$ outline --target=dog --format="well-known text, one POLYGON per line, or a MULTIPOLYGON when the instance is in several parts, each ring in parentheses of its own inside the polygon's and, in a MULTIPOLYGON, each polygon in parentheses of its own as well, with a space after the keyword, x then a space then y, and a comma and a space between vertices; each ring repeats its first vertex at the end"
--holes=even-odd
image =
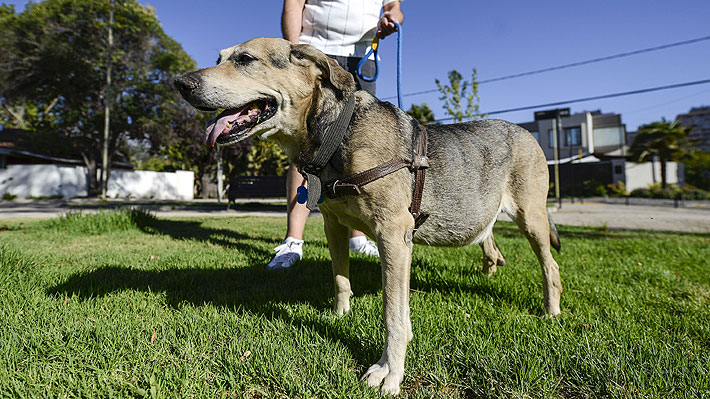
MULTIPOLYGON (((412 337, 409 301, 411 260, 413 243, 442 246, 480 245, 483 252, 483 271, 491 275, 505 261, 493 238, 492 229, 501 210, 510 215, 529 242, 541 265, 543 278, 544 310, 549 317, 559 315, 562 287, 557 264, 551 253, 550 246, 560 249, 559 237, 546 209, 549 176, 545 156, 533 136, 518 125, 499 120, 484 120, 456 124, 426 126, 428 167, 421 195, 420 208, 430 216, 417 229, 410 209, 416 184, 413 171, 404 167, 361 187, 356 194, 326 198, 320 205, 331 258, 335 289, 335 312, 341 316, 350 310, 348 229, 358 229, 376 240, 380 254, 383 290, 383 316, 386 338, 381 358, 367 370, 363 377, 369 386, 380 387, 382 394, 398 394, 403 380, 406 348, 412 337)), ((419 123, 402 110, 363 91, 355 91, 354 78, 323 53, 308 45, 290 43, 282 39, 257 38, 221 51, 216 66, 188 73, 176 79, 175 83, 182 96, 196 108, 206 111, 224 110, 207 128, 205 139, 209 145, 228 145, 252 136, 276 141, 295 165, 303 167, 317 155, 328 127, 336 123, 353 97, 354 107, 334 156, 318 171, 321 182, 336 181, 376 167, 392 159, 412 159, 419 123)))

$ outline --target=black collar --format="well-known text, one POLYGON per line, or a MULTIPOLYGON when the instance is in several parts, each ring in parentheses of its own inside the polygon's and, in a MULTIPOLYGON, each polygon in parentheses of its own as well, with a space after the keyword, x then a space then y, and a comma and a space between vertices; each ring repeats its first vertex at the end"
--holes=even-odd
POLYGON ((355 101, 354 92, 349 97, 345 106, 338 116, 337 120, 326 129, 321 140, 320 146, 316 151, 311 161, 298 170, 304 176, 307 181, 308 187, 308 193, 306 205, 309 210, 314 210, 321 196, 322 186, 320 175, 322 171, 336 152, 340 147, 349 125, 354 111, 355 101))

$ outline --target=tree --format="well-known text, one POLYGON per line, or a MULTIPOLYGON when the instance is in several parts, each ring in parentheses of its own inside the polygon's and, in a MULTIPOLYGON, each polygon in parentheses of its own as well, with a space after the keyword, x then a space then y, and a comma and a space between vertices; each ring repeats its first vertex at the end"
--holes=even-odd
POLYGON ((662 117, 662 120, 639 126, 638 133, 629 150, 631 158, 635 161, 640 162, 647 162, 657 157, 660 163, 661 173, 662 188, 667 188, 666 167, 668 161, 681 160, 686 156, 687 152, 684 148, 688 143, 687 137, 688 133, 688 129, 676 122, 671 122, 662 117))
POLYGON ((486 117, 487 115, 481 113, 479 106, 480 99, 478 93, 477 70, 473 69, 471 82, 466 81, 458 71, 454 70, 450 71, 448 75, 450 85, 443 85, 437 78, 435 81, 441 94, 440 100, 444 101, 443 109, 453 118, 454 122, 462 122, 465 120, 474 120, 486 117), (466 100, 465 107, 462 101, 466 100))
POLYGON ((409 115, 418 120, 421 124, 426 125, 435 121, 434 115, 431 109, 425 102, 420 105, 412 104, 410 108, 407 112, 409 115))
POLYGON ((710 152, 694 151, 688 159, 684 161, 685 165, 685 176, 686 182, 699 188, 706 190, 710 190, 710 152))
POLYGON ((111 159, 115 158, 129 138, 139 140, 162 134, 179 114, 184 104, 170 84, 173 76, 195 68, 195 63, 176 42, 164 33, 153 10, 132 0, 116 0, 111 57, 107 58, 107 36, 109 21, 110 0, 46 0, 40 3, 28 3, 24 11, 17 15, 11 7, 1 6, 0 14, 0 45, 5 51, 0 65, 0 102, 3 106, 5 121, 35 130, 54 132, 80 152, 88 171, 89 195, 98 195, 102 183, 97 174, 104 138, 104 102, 111 101, 111 116, 108 148, 111 159), (112 68, 110 98, 106 98, 106 74, 109 64, 112 68))

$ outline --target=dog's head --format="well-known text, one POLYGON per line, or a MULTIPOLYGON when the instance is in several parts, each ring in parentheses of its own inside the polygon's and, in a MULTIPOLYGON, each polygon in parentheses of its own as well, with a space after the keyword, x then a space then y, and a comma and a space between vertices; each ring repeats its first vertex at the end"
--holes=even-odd
POLYGON ((322 106, 323 98, 332 97, 341 99, 354 90, 354 78, 333 60, 309 45, 294 45, 285 40, 272 38, 257 38, 221 51, 216 66, 185 74, 174 81, 183 97, 196 108, 205 111, 225 110, 208 125, 204 140, 211 145, 226 145, 238 142, 250 136, 257 135, 265 138, 277 132, 292 135, 305 130, 307 118, 322 106))

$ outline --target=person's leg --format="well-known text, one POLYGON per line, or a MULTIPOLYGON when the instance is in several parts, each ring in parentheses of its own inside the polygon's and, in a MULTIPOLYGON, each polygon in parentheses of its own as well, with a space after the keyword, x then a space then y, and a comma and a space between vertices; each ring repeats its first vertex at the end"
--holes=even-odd
POLYGON ((289 268, 302 258, 303 235, 307 218, 310 212, 304 204, 299 204, 296 199, 298 187, 304 184, 304 179, 292 163, 287 173, 287 227, 286 238, 283 243, 275 248, 276 253, 272 261, 266 267, 271 270, 284 270, 289 268))
MULTIPOLYGON (((355 80, 357 90, 364 90, 374 96, 376 92, 376 86, 375 82, 367 82, 361 79, 357 74, 357 65, 361 59, 354 57, 335 57, 336 61, 345 69, 353 75, 355 80)), ((350 235, 349 246, 350 250, 356 253, 361 253, 372 256, 380 256, 376 245, 372 240, 368 240, 363 232, 356 230, 351 230, 350 235)), ((363 65, 362 71, 365 76, 370 77, 374 75, 375 71, 375 65, 374 61, 370 60, 363 65)))
POLYGON ((292 163, 287 173, 287 230, 286 237, 292 237, 299 240, 303 240, 303 234, 307 218, 311 211, 303 204, 299 204, 296 199, 298 187, 305 184, 304 178, 292 163))
MULTIPOLYGON (((272 261, 266 267, 272 270, 285 270, 302 258, 303 235, 307 218, 310 212, 305 205, 297 203, 296 199, 298 187, 304 184, 304 179, 292 164, 287 175, 287 229, 286 238, 283 244, 275 248, 276 254, 272 261)), ((350 230, 349 247, 351 251, 371 256, 379 256, 376 244, 367 238, 364 233, 357 230, 350 230)), ((365 90, 374 96, 376 88, 375 82, 366 82, 357 76, 356 70, 359 59, 354 57, 330 56, 355 77, 356 90, 365 90)), ((374 61, 370 60, 363 67, 364 76, 373 76, 375 68, 374 61)))

